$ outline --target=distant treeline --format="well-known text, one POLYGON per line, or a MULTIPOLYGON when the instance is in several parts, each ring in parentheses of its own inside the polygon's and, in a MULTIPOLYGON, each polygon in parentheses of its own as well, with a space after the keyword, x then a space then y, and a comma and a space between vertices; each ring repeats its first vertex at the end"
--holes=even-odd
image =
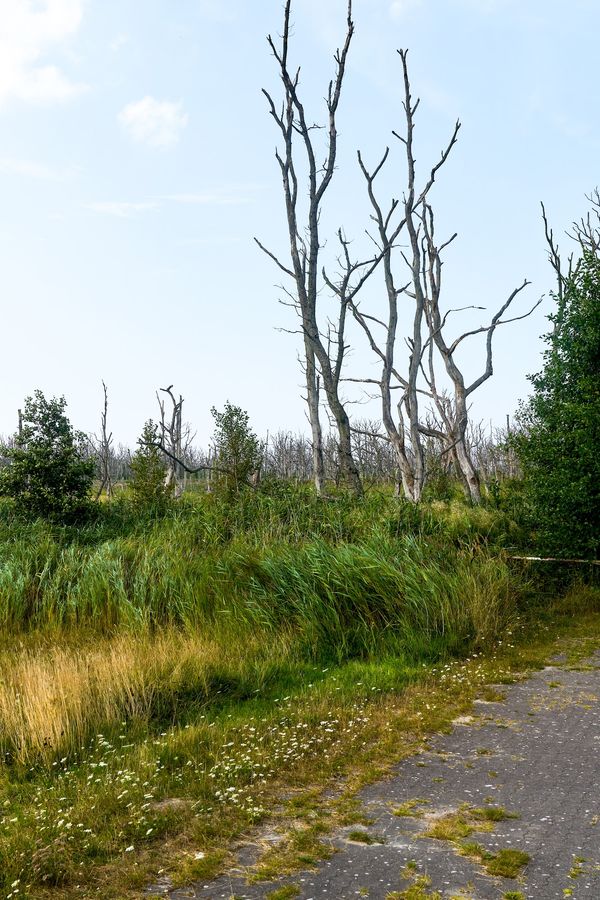
MULTIPOLYGON (((309 437, 301 432, 279 430, 267 434, 261 442, 261 478, 307 483, 312 480, 312 445, 309 437)), ((394 453, 378 421, 363 420, 356 422, 353 438, 353 451, 361 477, 365 482, 397 484, 399 479, 394 453)), ((470 451, 482 481, 487 484, 518 476, 520 472, 517 458, 507 443, 510 429, 486 428, 479 424, 470 427, 468 437, 470 451)), ((459 480, 459 473, 455 472, 452 458, 435 438, 428 438, 425 444, 428 484, 435 483, 439 490, 442 480, 459 480)), ((214 447, 203 448, 189 442, 182 450, 182 459, 189 468, 207 467, 194 475, 183 473, 184 487, 211 481, 211 469, 216 457, 214 447)), ((131 479, 131 462, 133 451, 126 445, 120 443, 110 448, 109 463, 112 484, 125 483, 131 479)), ((338 448, 334 432, 330 432, 324 439, 324 452, 325 470, 328 481, 338 484, 341 480, 338 448)), ((97 459, 99 478, 102 461, 94 440, 90 438, 89 455, 97 459)))

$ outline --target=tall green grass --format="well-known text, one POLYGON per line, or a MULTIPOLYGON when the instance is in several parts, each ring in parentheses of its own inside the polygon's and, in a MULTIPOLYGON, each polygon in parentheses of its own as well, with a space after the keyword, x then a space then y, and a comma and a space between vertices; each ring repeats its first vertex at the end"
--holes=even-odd
POLYGON ((497 553, 489 554, 487 545, 503 536, 506 524, 497 513, 438 504, 416 510, 384 494, 373 494, 362 503, 343 495, 331 501, 319 501, 303 490, 277 488, 269 494, 247 494, 236 504, 226 504, 214 497, 200 497, 180 505, 172 514, 156 521, 133 515, 128 504, 114 504, 96 522, 78 531, 54 528, 39 522, 29 526, 6 517, 0 520, 0 627, 6 633, 51 629, 84 629, 153 628, 167 625, 196 630, 224 639, 258 631, 269 635, 290 627, 307 658, 346 658, 386 652, 436 653, 473 640, 483 642, 498 633, 513 613, 518 586, 497 553))
POLYGON ((432 656, 444 646, 455 649, 467 640, 482 642, 497 635, 514 613, 515 585, 506 565, 482 552, 472 555, 439 547, 409 535, 397 540, 378 534, 367 543, 332 546, 320 540, 298 547, 282 546, 260 556, 238 553, 223 560, 221 569, 232 599, 225 612, 235 623, 241 621, 270 631, 288 623, 302 636, 308 655, 322 654, 338 659, 381 653, 406 653, 432 656))
POLYGON ((108 540, 130 536, 147 536, 155 526, 162 532, 183 523, 193 547, 224 545, 241 536, 257 546, 280 540, 293 542, 319 537, 332 542, 349 541, 358 542, 369 537, 374 528, 389 530, 390 534, 416 533, 426 535, 441 535, 456 543, 474 540, 496 546, 518 542, 523 537, 515 523, 504 511, 495 508, 473 507, 459 501, 433 501, 416 506, 392 496, 389 490, 372 489, 360 500, 343 492, 321 500, 306 486, 275 482, 259 490, 244 492, 228 503, 216 495, 186 495, 175 503, 161 520, 154 518, 151 511, 141 509, 124 498, 96 505, 94 519, 81 527, 53 527, 41 522, 29 524, 12 513, 9 502, 0 498, 0 546, 27 537, 28 532, 37 537, 50 533, 57 542, 94 545, 108 540))

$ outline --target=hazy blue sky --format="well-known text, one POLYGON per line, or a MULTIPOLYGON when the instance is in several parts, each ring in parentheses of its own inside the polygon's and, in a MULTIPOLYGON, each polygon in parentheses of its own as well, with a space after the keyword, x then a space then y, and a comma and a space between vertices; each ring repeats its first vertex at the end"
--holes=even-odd
MULTIPOLYGON (((264 37, 281 31, 282 0, 0 0, 0 294, 2 306, 2 389, 0 393, 0 433, 12 431, 23 398, 39 386, 49 395, 65 393, 74 424, 90 432, 98 427, 102 377, 109 386, 114 439, 133 444, 146 418, 156 414, 155 389, 171 383, 186 397, 185 417, 198 429, 198 441, 205 444, 211 429, 210 407, 230 400, 249 410, 255 429, 304 428, 296 338, 275 329, 296 327, 290 311, 278 304, 280 274, 253 242, 254 234, 279 253, 286 247, 279 174, 273 155, 277 136, 260 88, 278 91, 277 73, 264 37)), ((360 249, 369 213, 355 155, 359 147, 371 163, 391 141, 393 152, 383 184, 396 197, 403 189, 400 148, 390 132, 402 126, 400 70, 396 47, 409 47, 413 93, 420 98, 416 156, 424 171, 437 157, 457 117, 463 124, 457 145, 433 195, 440 233, 460 232, 445 261, 446 306, 480 305, 492 312, 526 275, 533 283, 519 302, 521 311, 552 287, 538 205, 542 198, 558 234, 586 210, 585 197, 599 182, 600 122, 596 68, 600 7, 594 0, 355 0, 356 31, 339 116, 339 171, 322 224, 332 233, 341 223, 360 249)), ((549 300, 529 319, 498 333, 495 375, 475 401, 476 416, 502 423, 528 389, 525 374, 537 369, 549 300)), ((343 39, 345 0, 295 0, 293 58, 302 64, 302 83, 315 120, 320 119, 335 46, 343 39)), ((359 333, 353 334, 352 375, 373 375, 373 364, 359 333)), ((473 343, 465 362, 474 373, 482 363, 481 346, 473 343)), ((373 303, 382 295, 379 280, 369 287, 373 303)), ((483 325, 485 313, 463 321, 483 325)))

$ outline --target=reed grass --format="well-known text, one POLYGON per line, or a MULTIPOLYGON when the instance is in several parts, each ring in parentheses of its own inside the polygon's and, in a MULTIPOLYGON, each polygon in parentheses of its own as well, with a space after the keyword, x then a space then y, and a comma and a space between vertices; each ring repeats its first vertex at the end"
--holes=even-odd
POLYGON ((339 658, 405 647, 406 636, 417 631, 427 643, 441 636, 482 640, 498 632, 514 607, 514 580, 503 562, 481 550, 466 552, 407 535, 396 540, 380 532, 363 544, 331 544, 321 539, 295 544, 274 544, 262 549, 239 540, 220 550, 189 551, 170 530, 139 539, 125 538, 90 547, 73 544, 61 548, 51 544, 42 565, 39 546, 27 551, 23 543, 0 569, 0 623, 5 632, 19 633, 27 630, 89 628, 105 631, 119 627, 147 628, 174 625, 217 633, 255 629, 276 630, 284 623, 292 624, 313 656, 334 655, 339 658))
MULTIPOLYGON (((212 496, 191 498, 166 517, 155 521, 133 516, 127 503, 111 505, 96 522, 77 531, 36 523, 28 526, 0 513, 0 628, 15 633, 34 629, 144 627, 173 624, 204 628, 230 620, 236 627, 275 626, 282 610, 296 622, 312 621, 313 643, 326 633, 329 644, 349 643, 350 652, 372 652, 374 630, 392 623, 425 622, 427 638, 441 629, 440 621, 457 621, 454 596, 459 588, 455 576, 464 577, 467 593, 480 588, 478 572, 490 539, 494 517, 483 510, 428 507, 418 511, 381 493, 358 502, 343 495, 330 502, 317 501, 312 495, 280 487, 271 495, 247 495, 231 506, 212 496), (424 600, 432 607, 423 612, 424 600)), ((489 562, 486 578, 507 579, 500 562, 492 576, 489 562)), ((483 634, 486 628, 481 621, 474 627, 483 634)))

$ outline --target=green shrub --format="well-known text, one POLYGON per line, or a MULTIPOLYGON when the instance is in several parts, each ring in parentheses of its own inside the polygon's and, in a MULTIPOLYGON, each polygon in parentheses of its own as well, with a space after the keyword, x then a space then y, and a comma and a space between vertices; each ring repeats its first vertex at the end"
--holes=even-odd
POLYGON ((565 283, 562 303, 551 318, 554 328, 546 337, 545 367, 542 372, 530 378, 535 392, 520 413, 521 432, 512 438, 523 469, 525 491, 537 528, 538 548, 543 553, 554 556, 598 558, 600 550, 600 387, 600 258, 587 251, 565 283))
POLYGON ((166 483, 166 467, 163 456, 159 446, 157 427, 155 423, 150 420, 145 423, 144 428, 138 442, 138 448, 131 461, 131 470, 132 476, 129 488, 135 504, 147 511, 158 513, 164 513, 172 497, 173 486, 166 483))
POLYGON ((74 431, 65 413, 66 402, 64 397, 47 400, 40 390, 25 400, 21 430, 15 437, 13 446, 0 446, 0 453, 9 463, 0 470, 0 494, 13 499, 16 511, 30 519, 42 518, 65 523, 79 521, 89 514, 92 508, 89 497, 95 466, 94 460, 86 457, 87 440, 81 432, 74 431))
POLYGON ((249 484, 252 477, 260 468, 261 456, 260 442, 250 427, 248 413, 227 401, 222 412, 213 407, 211 412, 215 420, 215 431, 213 435, 213 442, 215 451, 216 477, 216 486, 230 497, 238 493, 243 486, 249 484))

